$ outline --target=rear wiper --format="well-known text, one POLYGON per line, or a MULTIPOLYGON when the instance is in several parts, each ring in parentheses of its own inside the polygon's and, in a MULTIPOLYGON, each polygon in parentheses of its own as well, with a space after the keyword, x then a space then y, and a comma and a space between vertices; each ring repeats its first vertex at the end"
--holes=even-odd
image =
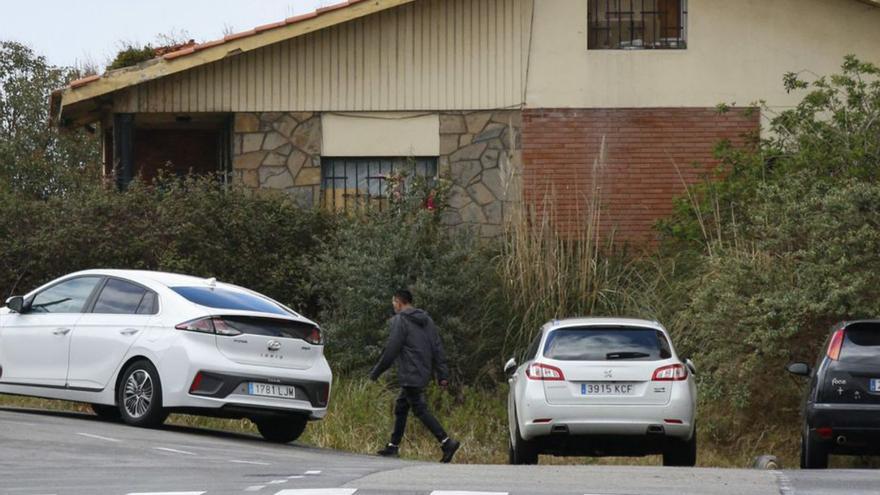
POLYGON ((639 358, 650 357, 650 354, 641 352, 612 352, 606 354, 606 360, 629 359, 635 359, 639 358))

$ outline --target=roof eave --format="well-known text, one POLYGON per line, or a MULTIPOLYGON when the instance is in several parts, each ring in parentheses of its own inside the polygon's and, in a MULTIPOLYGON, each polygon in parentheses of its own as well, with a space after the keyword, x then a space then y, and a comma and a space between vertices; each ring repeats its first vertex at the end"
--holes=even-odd
MULTIPOLYGON (((205 43, 196 50, 191 47, 156 58, 132 68, 109 72, 99 77, 75 81, 70 87, 60 90, 60 102, 56 116, 61 117, 65 109, 82 102, 126 88, 244 53, 269 45, 415 1, 411 0, 350 0, 343 3, 328 7, 309 14, 292 18, 287 21, 259 27, 252 30, 227 37, 221 41, 205 43)), ((58 118, 58 123, 64 126, 64 119, 58 118)), ((58 97, 53 94, 53 100, 58 97)))

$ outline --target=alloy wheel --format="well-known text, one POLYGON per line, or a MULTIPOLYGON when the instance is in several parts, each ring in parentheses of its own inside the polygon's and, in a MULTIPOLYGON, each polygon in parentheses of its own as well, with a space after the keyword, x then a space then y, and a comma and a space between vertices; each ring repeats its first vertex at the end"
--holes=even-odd
POLYGON ((126 381, 123 394, 123 402, 126 412, 133 418, 141 418, 148 412, 153 398, 153 382, 149 373, 142 369, 138 369, 131 373, 126 381))

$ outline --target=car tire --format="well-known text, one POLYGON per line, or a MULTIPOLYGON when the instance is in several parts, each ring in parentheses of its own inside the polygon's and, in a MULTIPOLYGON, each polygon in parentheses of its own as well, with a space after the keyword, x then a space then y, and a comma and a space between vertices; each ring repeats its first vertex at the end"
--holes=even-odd
POLYGON ((162 405, 162 389, 159 374, 153 364, 146 360, 140 360, 130 364, 123 372, 117 391, 117 398, 118 410, 123 421, 129 425, 141 427, 155 427, 161 425, 169 415, 162 405))
POLYGON ((538 457, 539 453, 534 443, 523 439, 518 426, 518 421, 516 421, 514 438, 509 440, 509 464, 514 465, 533 465, 538 464, 538 457))
POLYGON ((829 452, 827 447, 815 438, 806 427, 802 436, 801 455, 801 469, 827 469, 828 466, 829 452))
POLYGON ((117 421, 121 420, 121 415, 120 411, 118 407, 114 406, 99 404, 90 404, 92 410, 97 417, 103 420, 112 421, 117 421))
POLYGON ((269 442, 285 444, 297 440, 305 430, 308 421, 307 417, 300 415, 293 415, 295 416, 256 418, 252 419, 263 438, 269 442))
POLYGON ((696 465, 697 451, 697 431, 695 426, 691 439, 687 440, 683 440, 671 438, 667 440, 663 450, 663 465, 671 467, 692 467, 696 465))

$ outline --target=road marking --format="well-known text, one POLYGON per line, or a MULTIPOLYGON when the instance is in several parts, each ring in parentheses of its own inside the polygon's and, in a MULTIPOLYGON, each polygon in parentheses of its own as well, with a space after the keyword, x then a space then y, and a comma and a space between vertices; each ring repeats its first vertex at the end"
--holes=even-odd
POLYGON ((191 491, 192 492, 152 492, 130 493, 126 495, 202 495, 207 493, 203 491, 199 491, 195 492, 191 491))
POLYGON ((112 442, 120 442, 120 440, 103 436, 86 433, 76 433, 77 435, 90 438, 95 439, 112 442))
POLYGON ((508 492, 485 492, 463 491, 432 491, 430 495, 508 495, 508 492))
POLYGON ((246 487, 244 491, 249 492, 254 492, 262 490, 266 486, 264 485, 256 485, 252 486, 246 487))
POLYGON ((309 470, 311 471, 307 471, 303 474, 308 475, 317 475, 321 474, 322 471, 318 470, 309 470))
POLYGON ((271 485, 275 485, 280 484, 287 483, 288 480, 284 479, 279 479, 281 480, 273 480, 268 482, 267 484, 271 485))
POLYGON ((352 495, 356 493, 357 489, 332 488, 330 489, 290 489, 279 491, 274 495, 352 495))
POLYGON ((242 464, 267 466, 271 465, 271 463, 255 461, 239 460, 231 460, 228 462, 233 463, 242 464))
POLYGON ((291 476, 287 476, 287 479, 301 479, 305 477, 302 475, 293 475, 291 476))
MULTIPOLYGON (((190 452, 171 448, 159 447, 154 447, 155 450, 158 450, 167 452, 180 454, 185 455, 195 456, 197 454, 190 452)), ((183 493, 189 493, 187 492, 180 492, 183 493)), ((201 492, 199 493, 203 493, 205 492, 201 492)), ((149 494, 152 495, 154 494, 149 494)))

